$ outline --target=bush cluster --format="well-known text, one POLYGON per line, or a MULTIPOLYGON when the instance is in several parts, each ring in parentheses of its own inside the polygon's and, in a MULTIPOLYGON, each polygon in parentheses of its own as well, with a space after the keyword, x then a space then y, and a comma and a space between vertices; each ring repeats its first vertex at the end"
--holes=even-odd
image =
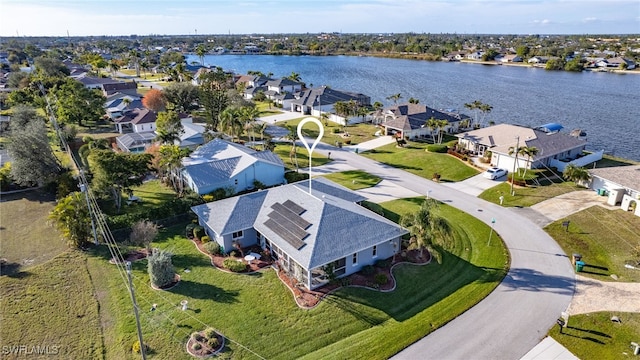
POLYGON ((206 252, 212 255, 219 254, 221 249, 219 244, 218 243, 214 241, 211 241, 204 244, 203 247, 206 252))
POLYGON ((228 258, 224 260, 223 265, 225 268, 233 272, 241 272, 245 270, 246 269, 246 265, 245 263, 234 258, 228 258))
POLYGON ((201 239, 204 235, 205 237, 205 231, 203 227, 198 225, 199 226, 194 227, 193 231, 194 237, 194 238, 199 239, 201 239))
POLYGON ((201 239, 200 239, 203 244, 209 243, 210 241, 210 237, 205 235, 206 236, 202 236, 201 239))
POLYGON ((433 145, 429 145, 425 148, 430 152, 435 153, 447 153, 448 148, 447 145, 443 144, 431 144, 433 145))
POLYGON ((361 270, 361 272, 365 275, 371 275, 375 273, 375 268, 371 265, 365 265, 361 270))
POLYGON ((386 275, 381 273, 380 274, 376 274, 374 277, 374 280, 377 285, 382 285, 386 284, 388 280, 386 275))
POLYGON ((113 230, 129 228, 135 223, 141 220, 158 220, 168 218, 177 215, 183 214, 188 212, 192 206, 199 205, 203 203, 199 197, 190 196, 182 198, 176 198, 153 207, 141 207, 139 212, 110 216, 107 219, 109 227, 113 230))
POLYGON ((291 171, 286 173, 285 174, 285 178, 287 182, 288 183, 292 183, 308 179, 309 175, 306 173, 302 173, 291 171))

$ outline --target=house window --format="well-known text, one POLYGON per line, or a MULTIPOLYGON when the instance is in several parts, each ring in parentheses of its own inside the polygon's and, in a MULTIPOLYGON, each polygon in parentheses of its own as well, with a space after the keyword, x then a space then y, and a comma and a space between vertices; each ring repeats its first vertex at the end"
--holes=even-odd
POLYGON ((235 185, 238 185, 238 179, 235 179, 235 185))
POLYGON ((372 251, 372 255, 374 258, 377 257, 377 245, 374 245, 372 251))
POLYGON ((234 232, 232 235, 232 239, 239 239, 243 238, 243 232, 242 230, 240 231, 234 232))
POLYGON ((352 263, 353 265, 357 265, 357 253, 354 253, 352 256, 352 263))
POLYGON ((340 276, 345 274, 346 260, 345 258, 342 258, 334 262, 334 268, 333 272, 335 276, 340 276))

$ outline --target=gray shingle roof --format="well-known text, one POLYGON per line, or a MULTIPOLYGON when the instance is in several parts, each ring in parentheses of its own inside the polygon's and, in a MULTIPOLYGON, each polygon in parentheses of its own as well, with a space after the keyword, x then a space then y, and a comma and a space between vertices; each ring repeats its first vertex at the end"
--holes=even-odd
POLYGON ((446 120, 450 123, 454 123, 470 117, 466 115, 442 110, 431 109, 427 105, 406 103, 408 104, 395 105, 386 109, 385 108, 385 113, 393 114, 394 118, 384 122, 383 125, 396 129, 400 129, 404 131, 408 131, 418 129, 424 126, 427 121, 431 118, 438 120, 446 120))
POLYGON ((627 188, 640 192, 640 165, 633 165, 631 166, 624 166, 601 168, 589 170, 592 175, 602 178, 627 188))
MULTIPOLYGON (((225 234, 253 227, 284 251, 303 267, 311 269, 408 233, 405 229, 353 202, 333 195, 344 195, 351 191, 325 179, 319 180, 312 180, 313 194, 308 194, 308 181, 276 187, 254 193, 197 206, 191 209, 218 234, 225 234), (300 216, 312 225, 304 230, 310 234, 303 239, 305 245, 297 249, 264 224, 274 203, 284 203, 289 200, 306 210, 300 216)), ((346 197, 350 199, 360 199, 360 195, 354 194, 346 197)))

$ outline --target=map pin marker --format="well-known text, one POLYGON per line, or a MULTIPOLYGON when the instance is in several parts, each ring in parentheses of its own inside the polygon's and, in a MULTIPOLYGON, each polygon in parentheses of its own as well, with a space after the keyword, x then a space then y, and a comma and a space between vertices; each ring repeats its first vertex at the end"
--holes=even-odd
POLYGON ((312 173, 311 175, 312 161, 312 153, 317 145, 320 141, 324 134, 324 128, 321 122, 317 118, 309 117, 304 119, 298 124, 297 129, 297 133, 298 137, 304 146, 307 150, 309 155, 309 193, 311 193, 311 181, 312 173), (309 144, 303 136, 302 131, 303 126, 309 122, 315 123, 319 129, 319 133, 317 137, 310 147, 309 144))

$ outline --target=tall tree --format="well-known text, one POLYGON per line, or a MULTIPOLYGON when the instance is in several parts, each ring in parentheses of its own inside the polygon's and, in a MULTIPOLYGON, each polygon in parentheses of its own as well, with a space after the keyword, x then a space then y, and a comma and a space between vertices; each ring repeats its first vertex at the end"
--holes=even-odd
POLYGON ((234 108, 228 108, 223 110, 220 115, 219 128, 226 133, 232 137, 232 140, 239 138, 243 130, 243 125, 242 116, 239 110, 234 108))
POLYGON ((525 167, 524 171, 524 175, 526 176, 527 170, 529 167, 531 160, 531 158, 535 157, 539 152, 539 148, 533 147, 525 146, 522 151, 523 153, 527 158, 527 164, 525 167))
POLYGON ((152 155, 148 154, 116 153, 109 150, 96 150, 91 152, 88 158, 93 177, 92 184, 93 188, 97 191, 111 194, 118 212, 120 211, 122 200, 122 193, 132 194, 131 187, 141 185, 144 175, 148 173, 152 155))
POLYGON ((41 185, 54 178, 60 171, 61 167, 50 146, 45 123, 40 117, 34 117, 25 121, 21 127, 16 124, 12 124, 12 128, 7 145, 6 145, 8 152, 13 160, 11 170, 11 176, 16 183, 24 186, 41 185))
POLYGON ((424 248, 428 250, 440 264, 442 255, 438 249, 449 245, 452 238, 450 224, 438 214, 438 203, 433 199, 425 199, 425 200, 418 211, 403 215, 400 220, 401 225, 409 229, 413 243, 420 251, 420 257, 423 257, 424 248))
POLYGON ((169 181, 173 188, 181 196, 184 190, 182 181, 179 172, 182 165, 182 159, 189 155, 190 149, 182 148, 176 145, 162 145, 159 149, 159 154, 158 166, 161 174, 167 174, 169 181))
POLYGON ((144 96, 142 100, 143 105, 147 108, 155 112, 163 111, 166 107, 166 100, 162 91, 157 89, 150 89, 144 96))
POLYGON ((200 65, 205 66, 204 59, 205 56, 207 52, 207 50, 204 44, 200 44, 196 47, 195 52, 195 54, 199 57, 200 63, 200 65))
MULTIPOLYGON (((520 146, 517 148, 514 146, 508 148, 508 154, 511 156, 515 156, 515 158, 516 166, 518 170, 518 174, 520 173, 519 158, 520 156, 524 156, 525 152, 526 146, 520 146)), ((515 174, 511 175, 515 177, 515 174)))
POLYGON ((419 103, 419 99, 417 99, 412 97, 410 98, 409 98, 408 102, 411 104, 417 104, 419 103))
POLYGON ((200 87, 200 101, 205 110, 209 130, 217 131, 220 120, 220 115, 225 108, 229 105, 229 98, 228 91, 234 87, 230 75, 224 71, 221 67, 217 67, 201 76, 202 81, 200 87))
POLYGON ((86 88, 79 82, 68 77, 65 82, 54 90, 56 101, 56 111, 58 120, 62 123, 72 124, 74 123, 82 127, 86 122, 99 120, 104 114, 104 104, 105 98, 99 91, 86 88))
POLYGON ((181 135, 185 132, 180 118, 175 111, 169 110, 170 111, 162 112, 158 113, 156 121, 156 127, 157 139, 164 144, 173 144, 175 140, 179 140, 181 135))
POLYGON ((173 83, 163 89, 164 96, 170 108, 173 108, 175 111, 187 113, 197 107, 197 104, 199 97, 198 87, 188 82, 183 82, 181 83, 173 83))
POLYGON ((88 208, 84 196, 81 192, 73 192, 64 198, 60 199, 49 215, 49 218, 56 229, 61 233, 63 238, 67 241, 68 245, 73 247, 80 248, 90 243, 91 229, 91 220, 88 208))

